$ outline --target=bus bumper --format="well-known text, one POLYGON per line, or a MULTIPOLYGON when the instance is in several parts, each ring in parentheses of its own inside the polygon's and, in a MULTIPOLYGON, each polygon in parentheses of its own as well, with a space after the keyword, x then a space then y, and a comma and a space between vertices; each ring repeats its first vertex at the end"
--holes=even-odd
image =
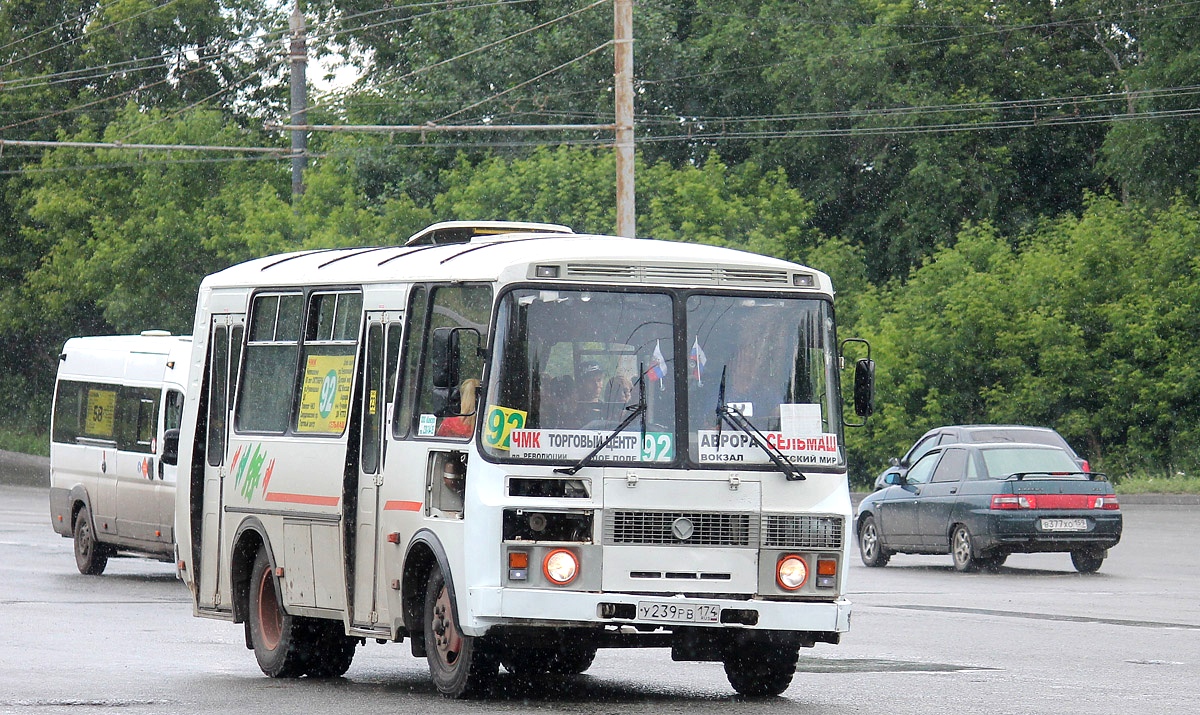
POLYGON ((835 601, 777 601, 642 595, 622 593, 575 592, 537 589, 472 588, 469 594, 470 604, 462 618, 463 631, 470 635, 479 635, 495 625, 542 626, 546 627, 616 625, 656 626, 668 629, 685 626, 693 627, 734 628, 817 633, 841 633, 849 630, 852 603, 843 597, 835 601))

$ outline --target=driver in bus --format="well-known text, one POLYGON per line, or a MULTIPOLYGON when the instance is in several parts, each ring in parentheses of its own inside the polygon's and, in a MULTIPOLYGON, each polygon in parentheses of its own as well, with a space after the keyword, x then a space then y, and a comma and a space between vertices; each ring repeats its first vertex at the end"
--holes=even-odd
POLYGON ((576 401, 580 403, 600 402, 603 398, 603 387, 605 383, 605 373, 598 363, 589 360, 581 362, 577 371, 578 375, 576 382, 576 401))

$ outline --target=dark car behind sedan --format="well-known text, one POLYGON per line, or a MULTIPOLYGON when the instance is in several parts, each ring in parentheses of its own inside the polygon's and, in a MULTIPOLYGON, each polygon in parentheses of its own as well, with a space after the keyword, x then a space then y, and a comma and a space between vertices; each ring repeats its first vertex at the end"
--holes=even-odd
POLYGON ((1035 426, 1004 424, 978 424, 974 425, 952 425, 933 428, 924 433, 901 458, 891 460, 891 465, 877 476, 874 485, 875 490, 886 486, 885 478, 890 473, 905 474, 910 466, 936 446, 965 442, 988 443, 995 442, 1043 444, 1057 446, 1068 452, 1084 472, 1090 471, 1088 462, 1079 456, 1066 440, 1054 429, 1035 426))
POLYGON ((861 558, 866 566, 884 566, 893 553, 950 553, 957 571, 999 567, 1011 553, 1069 552, 1076 570, 1087 574, 1099 569, 1109 549, 1120 541, 1123 521, 1114 490, 1104 475, 1081 471, 1073 455, 1058 447, 1039 444, 979 444, 963 443, 936 447, 917 460, 905 474, 888 474, 886 487, 870 494, 859 504, 857 529, 861 558))

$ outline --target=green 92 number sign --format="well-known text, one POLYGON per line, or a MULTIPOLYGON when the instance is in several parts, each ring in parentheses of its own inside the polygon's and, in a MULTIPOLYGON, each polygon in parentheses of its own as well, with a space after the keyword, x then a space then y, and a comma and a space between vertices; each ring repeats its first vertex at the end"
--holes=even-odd
POLYGON ((524 428, 528 412, 493 405, 489 405, 487 411, 483 435, 484 443, 497 449, 510 450, 510 439, 512 430, 524 428))

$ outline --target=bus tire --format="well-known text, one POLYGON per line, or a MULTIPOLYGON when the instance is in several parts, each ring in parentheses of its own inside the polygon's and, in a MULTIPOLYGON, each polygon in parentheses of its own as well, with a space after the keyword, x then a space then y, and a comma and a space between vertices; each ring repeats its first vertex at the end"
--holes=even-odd
POLYGON ((74 552, 77 568, 82 575, 99 575, 103 573, 106 567, 110 553, 109 548, 96 540, 95 532, 88 509, 84 507, 79 512, 76 519, 73 532, 74 552))
POLYGON ((247 616, 251 641, 259 666, 265 675, 275 678, 291 678, 298 677, 306 672, 310 653, 311 632, 304 620, 286 613, 283 607, 281 593, 265 548, 259 548, 252 568, 247 616))
POLYGON ((477 697, 485 693, 498 673, 499 658, 480 638, 464 635, 456 621, 454 604, 444 575, 439 568, 431 573, 426 589, 423 614, 423 626, 428 663, 433 683, 444 696, 457 699, 477 697))
POLYGON ((520 677, 534 677, 542 675, 578 675, 586 671, 593 663, 598 649, 594 646, 574 646, 560 645, 555 647, 515 647, 507 650, 502 660, 504 667, 511 673, 520 677))
POLYGON ((314 620, 312 625, 315 635, 312 657, 306 668, 306 674, 315 678, 333 678, 343 676, 351 665, 359 639, 345 635, 343 625, 339 620, 314 620))
POLYGON ((739 694, 749 697, 772 697, 783 693, 789 686, 795 673, 798 657, 798 647, 791 647, 761 642, 747 642, 731 647, 724 658, 724 666, 729 683, 739 694))

